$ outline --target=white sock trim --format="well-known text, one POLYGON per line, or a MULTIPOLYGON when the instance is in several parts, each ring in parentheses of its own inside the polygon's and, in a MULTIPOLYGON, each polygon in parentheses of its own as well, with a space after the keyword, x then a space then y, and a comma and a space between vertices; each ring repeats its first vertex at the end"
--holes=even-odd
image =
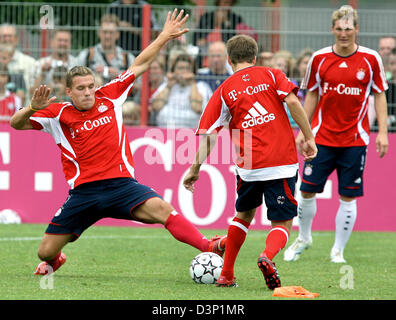
POLYGON ((247 228, 242 224, 236 221, 233 221, 229 224, 235 226, 241 229, 247 234, 248 232, 248 228, 247 228))
POLYGON ((284 229, 280 227, 275 227, 271 229, 270 232, 271 233, 273 231, 277 230, 282 231, 285 235, 287 239, 286 243, 288 242, 289 236, 288 232, 284 229))

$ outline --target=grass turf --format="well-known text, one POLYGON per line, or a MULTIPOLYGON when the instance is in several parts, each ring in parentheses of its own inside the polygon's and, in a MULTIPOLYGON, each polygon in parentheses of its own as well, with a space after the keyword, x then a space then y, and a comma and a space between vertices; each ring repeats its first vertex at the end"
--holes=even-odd
MULTIPOLYGON (((268 290, 256 263, 258 256, 264 248, 267 231, 250 231, 236 261, 235 272, 239 288, 218 288, 213 285, 200 285, 193 282, 189 275, 189 265, 193 257, 199 253, 196 249, 178 242, 163 228, 122 228, 94 226, 85 232, 77 242, 68 244, 63 250, 67 256, 67 262, 53 275, 52 282, 32 274, 39 261, 36 252, 46 226, 22 224, 23 225, 0 225, 0 300, 37 300, 98 300, 236 300, 274 300, 285 299, 272 297, 272 292, 268 290), (45 290, 41 287, 53 287, 45 290)), ((334 232, 313 232, 314 246, 303 253, 301 259, 295 262, 283 262, 283 251, 274 258, 283 286, 298 285, 311 291, 320 293, 319 300, 364 300, 368 299, 391 300, 396 299, 396 252, 393 247, 396 242, 396 233, 354 232, 344 254, 347 264, 335 264, 329 262, 329 253, 333 242, 334 232)), ((208 238, 216 234, 224 234, 226 230, 201 230, 208 238)), ((289 246, 296 237, 298 233, 292 232, 289 246)))

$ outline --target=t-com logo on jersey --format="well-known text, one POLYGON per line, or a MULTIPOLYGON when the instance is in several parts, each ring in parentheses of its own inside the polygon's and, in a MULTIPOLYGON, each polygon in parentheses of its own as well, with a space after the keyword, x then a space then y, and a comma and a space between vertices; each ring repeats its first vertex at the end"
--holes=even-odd
POLYGON ((345 94, 346 95, 360 95, 362 91, 363 90, 357 87, 348 87, 344 84, 343 83, 339 83, 337 86, 331 87, 328 82, 324 82, 323 92, 324 94, 328 92, 329 91, 334 91, 341 95, 345 94))
POLYGON ((275 116, 274 113, 268 113, 268 112, 259 102, 255 102, 251 108, 249 109, 248 114, 244 117, 245 121, 242 122, 242 128, 246 129, 250 127, 255 127, 253 126, 259 125, 270 122, 270 121, 275 120, 275 116))
POLYGON ((74 131, 71 127, 70 130, 70 131, 72 138, 75 138, 76 134, 83 131, 90 131, 100 126, 105 125, 109 123, 111 123, 112 117, 113 116, 105 116, 98 119, 92 120, 87 120, 82 124, 83 125, 75 130, 74 131))

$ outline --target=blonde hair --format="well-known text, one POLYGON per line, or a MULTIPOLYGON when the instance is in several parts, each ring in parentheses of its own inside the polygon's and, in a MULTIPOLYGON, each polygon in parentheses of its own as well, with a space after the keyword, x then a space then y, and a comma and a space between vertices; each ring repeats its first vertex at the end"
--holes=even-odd
POLYGON ((112 14, 106 14, 101 17, 101 24, 106 23, 112 23, 119 27, 119 19, 116 15, 112 14))
POLYGON ((291 77, 294 76, 294 72, 295 68, 296 65, 295 60, 291 52, 287 50, 278 50, 273 56, 273 67, 275 67, 276 69, 275 63, 276 65, 276 60, 279 58, 283 58, 287 63, 287 70, 288 68, 286 75, 287 77, 291 77))
POLYGON ((72 88, 73 80, 74 77, 81 76, 86 76, 91 75, 95 80, 95 78, 94 74, 90 68, 83 66, 75 66, 68 71, 66 75, 66 87, 68 88, 72 88))
POLYGON ((353 20, 353 26, 354 24, 355 28, 358 23, 358 17, 357 12, 352 6, 348 5, 343 5, 337 10, 333 12, 332 17, 332 25, 334 26, 336 21, 340 20, 341 19, 348 19, 352 18, 353 20))

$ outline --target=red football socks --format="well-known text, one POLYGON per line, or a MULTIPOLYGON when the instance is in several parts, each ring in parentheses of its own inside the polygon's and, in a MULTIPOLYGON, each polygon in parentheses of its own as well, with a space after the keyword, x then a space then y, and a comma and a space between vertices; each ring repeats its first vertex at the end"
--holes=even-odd
POLYGON ((248 230, 250 223, 236 217, 232 221, 228 229, 226 249, 224 255, 224 263, 221 275, 222 276, 229 280, 233 279, 234 275, 234 267, 235 261, 241 247, 245 240, 248 230))
POLYGON ((277 253, 285 247, 288 240, 289 234, 288 230, 285 227, 281 226, 274 226, 270 231, 266 239, 266 247, 262 254, 264 254, 271 260, 275 257, 277 253))
POLYGON ((199 232, 199 231, 193 224, 180 214, 174 211, 170 215, 165 223, 165 227, 172 235, 177 240, 190 245, 194 247, 203 252, 208 251, 209 245, 209 240, 199 232))

